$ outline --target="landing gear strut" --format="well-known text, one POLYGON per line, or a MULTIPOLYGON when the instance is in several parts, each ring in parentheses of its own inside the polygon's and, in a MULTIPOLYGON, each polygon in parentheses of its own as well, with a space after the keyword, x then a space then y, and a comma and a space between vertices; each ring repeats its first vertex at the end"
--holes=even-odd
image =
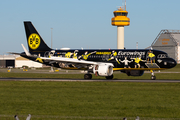
POLYGON ((84 77, 84 79, 92 79, 92 75, 90 74, 85 74, 84 77))
POLYGON ((151 74, 151 80, 155 80, 156 79, 156 75, 155 77, 153 70, 150 70, 151 74))
POLYGON ((113 74, 110 76, 106 76, 106 79, 113 79, 113 74))

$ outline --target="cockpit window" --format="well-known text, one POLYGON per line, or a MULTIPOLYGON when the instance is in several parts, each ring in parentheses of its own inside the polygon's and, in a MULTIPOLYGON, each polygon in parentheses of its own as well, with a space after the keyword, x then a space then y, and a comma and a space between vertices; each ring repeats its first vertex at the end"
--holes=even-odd
POLYGON ((168 55, 166 54, 160 54, 156 57, 159 58, 168 58, 168 55))

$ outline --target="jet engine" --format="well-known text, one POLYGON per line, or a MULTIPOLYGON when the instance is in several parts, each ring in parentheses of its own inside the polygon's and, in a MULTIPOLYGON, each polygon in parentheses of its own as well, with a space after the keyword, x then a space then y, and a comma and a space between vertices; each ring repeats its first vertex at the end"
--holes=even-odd
POLYGON ((144 71, 140 70, 134 70, 130 71, 122 71, 125 73, 129 76, 142 76, 144 73, 144 71))
POLYGON ((100 64, 94 65, 93 69, 93 73, 98 76, 111 76, 113 73, 113 66, 114 68, 113 64, 109 63, 102 63, 100 64))

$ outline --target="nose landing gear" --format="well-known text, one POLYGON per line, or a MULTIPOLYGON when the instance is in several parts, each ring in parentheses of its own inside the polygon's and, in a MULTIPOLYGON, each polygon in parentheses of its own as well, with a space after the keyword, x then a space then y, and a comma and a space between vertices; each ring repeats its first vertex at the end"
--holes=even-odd
POLYGON ((155 80, 156 78, 157 77, 152 75, 151 78, 151 80, 155 80))
POLYGON ((155 77, 153 70, 150 70, 151 74, 151 80, 155 80, 156 79, 156 75, 155 77))

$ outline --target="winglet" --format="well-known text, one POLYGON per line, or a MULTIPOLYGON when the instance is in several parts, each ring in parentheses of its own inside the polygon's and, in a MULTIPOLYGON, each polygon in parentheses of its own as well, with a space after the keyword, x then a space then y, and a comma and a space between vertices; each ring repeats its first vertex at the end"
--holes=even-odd
POLYGON ((30 56, 31 55, 28 51, 23 44, 21 44, 27 56, 30 56))

